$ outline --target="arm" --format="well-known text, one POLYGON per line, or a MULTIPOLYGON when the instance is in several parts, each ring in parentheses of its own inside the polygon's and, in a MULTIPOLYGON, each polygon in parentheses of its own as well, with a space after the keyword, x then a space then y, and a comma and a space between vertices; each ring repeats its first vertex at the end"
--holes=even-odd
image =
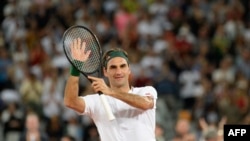
POLYGON ((103 79, 89 76, 87 77, 93 81, 92 84, 93 89, 97 92, 99 91, 103 92, 103 94, 111 96, 125 102, 126 103, 134 107, 139 108, 143 110, 152 109, 154 106, 154 101, 153 97, 149 96, 142 96, 134 94, 118 91, 113 90, 109 87, 106 84, 103 79))
POLYGON ((134 107, 139 108, 143 110, 145 110, 152 109, 154 106, 154 99, 152 97, 148 96, 142 96, 134 94, 122 92, 115 91, 111 90, 107 95, 109 95, 113 97, 123 101, 128 104, 134 107))
MULTIPOLYGON (((79 97, 78 98, 79 86, 79 77, 80 73, 76 68, 72 66, 71 69, 71 75, 67 81, 65 90, 64 99, 64 104, 68 107, 80 113, 83 113, 85 109, 85 104, 84 100, 79 97)), ((86 43, 85 42, 81 42, 81 39, 79 38, 76 39, 75 38, 71 44, 72 59, 73 58, 78 61, 85 62, 88 58, 89 56, 91 51, 89 49, 85 54, 85 47, 86 43)))
POLYGON ((64 103, 67 107, 72 109, 80 113, 83 113, 85 108, 85 104, 84 100, 79 97, 78 98, 79 85, 78 87, 79 81, 79 77, 75 76, 69 76, 69 79, 67 81, 65 90, 64 99, 64 103))

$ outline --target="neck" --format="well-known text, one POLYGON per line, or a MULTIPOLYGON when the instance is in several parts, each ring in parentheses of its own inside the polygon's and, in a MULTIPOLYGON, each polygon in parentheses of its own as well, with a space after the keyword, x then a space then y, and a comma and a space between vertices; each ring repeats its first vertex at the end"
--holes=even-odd
POLYGON ((37 133, 40 131, 36 129, 32 130, 28 130, 28 133, 32 134, 37 133))

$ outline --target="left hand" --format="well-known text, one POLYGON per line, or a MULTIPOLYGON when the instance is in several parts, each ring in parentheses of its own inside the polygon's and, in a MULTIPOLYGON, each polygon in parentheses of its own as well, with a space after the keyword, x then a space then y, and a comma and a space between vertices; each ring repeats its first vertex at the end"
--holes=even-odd
POLYGON ((91 76, 88 76, 89 79, 92 80, 92 84, 91 85, 95 92, 102 92, 102 93, 107 95, 111 95, 112 91, 106 84, 104 80, 103 79, 91 76))

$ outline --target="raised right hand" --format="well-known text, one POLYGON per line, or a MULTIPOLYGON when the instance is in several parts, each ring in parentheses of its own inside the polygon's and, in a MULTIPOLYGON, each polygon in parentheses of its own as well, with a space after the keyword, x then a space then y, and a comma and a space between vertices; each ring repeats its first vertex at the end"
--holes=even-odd
POLYGON ((88 59, 91 52, 91 50, 89 50, 85 51, 86 46, 86 42, 80 40, 82 39, 78 38, 76 39, 75 39, 71 42, 70 47, 71 51, 71 55, 74 60, 76 60, 84 62, 88 59))

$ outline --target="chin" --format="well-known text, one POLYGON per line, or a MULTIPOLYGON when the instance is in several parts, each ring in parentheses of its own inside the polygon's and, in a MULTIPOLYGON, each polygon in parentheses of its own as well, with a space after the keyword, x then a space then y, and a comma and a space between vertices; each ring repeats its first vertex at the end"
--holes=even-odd
POLYGON ((121 81, 114 81, 114 86, 116 87, 120 87, 124 86, 125 83, 121 81))
POLYGON ((127 81, 123 78, 121 79, 114 79, 113 81, 113 85, 116 87, 122 87, 126 85, 127 83, 127 81))
POLYGON ((122 83, 123 84, 119 83, 115 83, 115 87, 121 87, 125 85, 122 83))

